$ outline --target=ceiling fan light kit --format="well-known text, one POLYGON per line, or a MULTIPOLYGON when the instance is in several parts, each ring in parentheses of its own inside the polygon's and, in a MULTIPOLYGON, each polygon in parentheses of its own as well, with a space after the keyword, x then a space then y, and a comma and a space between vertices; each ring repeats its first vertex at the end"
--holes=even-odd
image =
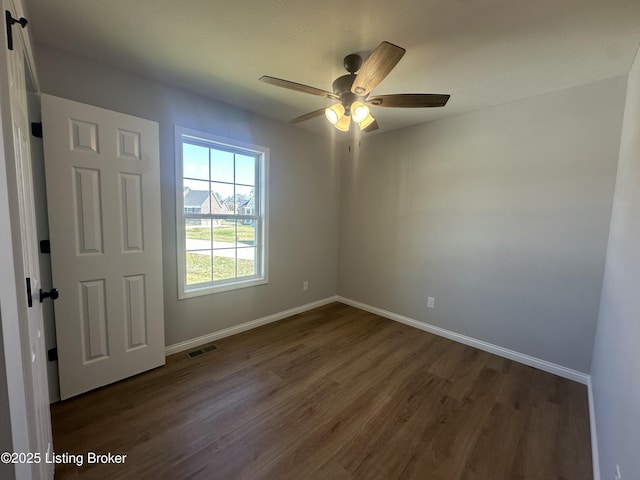
POLYGON ((366 105, 360 101, 354 101, 349 108, 350 116, 342 103, 337 103, 329 107, 324 110, 325 115, 330 123, 336 127, 339 131, 349 131, 351 119, 358 124, 362 130, 373 123, 374 119, 366 105))
POLYGON ((368 98, 371 92, 390 72, 400 60, 406 51, 402 47, 383 41, 372 53, 364 63, 358 54, 349 54, 344 59, 344 67, 350 73, 337 78, 333 83, 333 93, 324 90, 290 81, 264 75, 259 79, 268 84, 340 101, 325 109, 321 109, 292 119, 289 123, 298 123, 324 114, 330 123, 340 131, 349 132, 351 120, 358 124, 361 130, 369 132, 379 129, 378 124, 370 111, 370 106, 398 108, 417 108, 440 107, 446 105, 450 95, 434 94, 398 94, 379 96, 368 98))

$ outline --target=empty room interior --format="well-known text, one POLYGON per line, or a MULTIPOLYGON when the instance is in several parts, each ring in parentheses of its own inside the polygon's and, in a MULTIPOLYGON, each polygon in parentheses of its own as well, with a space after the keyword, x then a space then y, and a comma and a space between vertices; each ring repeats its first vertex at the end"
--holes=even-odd
POLYGON ((0 479, 329 479, 640 480, 640 320, 640 2, 633 0, 506 1, 502 0, 293 1, 3 0, 6 32, 0 71, 1 142, 0 195, 0 415, 0 479))

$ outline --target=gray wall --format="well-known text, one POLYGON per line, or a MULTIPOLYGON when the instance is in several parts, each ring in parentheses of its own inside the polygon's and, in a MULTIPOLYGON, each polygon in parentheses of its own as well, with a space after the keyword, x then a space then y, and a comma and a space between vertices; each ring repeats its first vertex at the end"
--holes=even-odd
POLYGON ((162 226, 166 344, 170 345, 334 295, 337 288, 337 219, 338 181, 337 164, 329 142, 324 138, 244 112, 238 109, 120 71, 99 65, 43 45, 37 45, 35 53, 42 92, 156 121, 160 123, 160 145, 162 226), (177 264, 176 266, 174 124, 270 148, 269 284, 261 286, 177 301, 177 264), (302 292, 303 280, 309 280, 310 291, 302 292))
POLYGON ((640 445, 640 350, 637 345, 640 340, 640 306, 639 299, 640 273, 640 55, 637 56, 629 77, 619 160, 599 318, 592 363, 592 381, 602 480, 613 478, 616 463, 620 466, 623 479, 640 479, 640 457, 637 450, 640 445))
POLYGON ((583 372, 589 372, 599 304, 625 93, 625 78, 621 77, 547 94, 364 139, 361 146, 343 157, 338 291, 339 295, 583 372), (435 309, 426 309, 427 296, 436 297, 435 309))

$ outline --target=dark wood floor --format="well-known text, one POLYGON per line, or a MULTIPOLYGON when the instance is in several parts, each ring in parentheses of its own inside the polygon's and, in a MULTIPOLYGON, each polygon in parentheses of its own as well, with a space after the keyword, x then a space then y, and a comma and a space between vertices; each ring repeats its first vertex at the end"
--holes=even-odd
POLYGON ((474 479, 491 480, 540 479, 588 480, 592 478, 587 396, 584 386, 338 303, 215 342, 219 349, 194 360, 182 353, 169 357, 166 366, 119 383, 52 406, 55 452, 87 455, 87 451, 128 455, 124 465, 57 465, 56 479, 76 478, 97 479, 358 479, 474 479))

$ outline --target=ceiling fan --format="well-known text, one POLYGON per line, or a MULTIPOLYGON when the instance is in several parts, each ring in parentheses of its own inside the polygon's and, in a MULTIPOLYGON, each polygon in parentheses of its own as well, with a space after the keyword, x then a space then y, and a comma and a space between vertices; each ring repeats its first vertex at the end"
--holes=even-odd
POLYGON ((328 120, 340 131, 349 131, 352 119, 365 133, 378 129, 378 124, 371 113, 369 107, 415 108, 440 107, 445 106, 451 95, 445 94, 398 94, 369 96, 371 92, 391 71, 397 64, 405 53, 405 49, 383 40, 364 63, 360 55, 356 54, 347 55, 344 59, 344 67, 349 73, 339 77, 332 83, 333 92, 294 82, 269 76, 262 76, 259 80, 269 84, 305 93, 324 97, 338 102, 327 108, 323 108, 292 119, 289 123, 295 124, 325 114, 328 120))

